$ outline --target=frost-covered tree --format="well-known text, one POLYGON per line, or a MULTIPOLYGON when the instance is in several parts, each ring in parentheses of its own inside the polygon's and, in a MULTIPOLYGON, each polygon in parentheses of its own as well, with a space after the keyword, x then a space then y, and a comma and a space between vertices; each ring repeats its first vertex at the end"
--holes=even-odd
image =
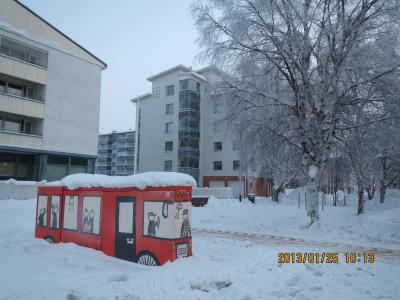
POLYGON ((279 131, 279 127, 285 123, 276 119, 273 123, 270 119, 266 125, 264 118, 256 119, 259 114, 253 112, 249 115, 245 114, 249 119, 245 120, 241 118, 243 123, 239 123, 240 129, 245 138, 242 143, 241 151, 252 154, 254 159, 261 170, 263 174, 267 174, 268 178, 272 179, 272 191, 271 195, 273 201, 278 202, 280 193, 284 192, 285 188, 295 179, 301 174, 301 148, 290 143, 279 135, 274 133, 279 131), (274 125, 274 130, 271 129, 274 125))
MULTIPOLYGON (((308 179, 307 190, 308 214, 312 223, 319 220, 317 186, 332 146, 339 121, 346 105, 350 105, 358 99, 352 99, 352 90, 398 69, 398 65, 387 65, 378 59, 373 71, 367 77, 349 76, 349 68, 354 68, 353 60, 357 55, 358 45, 374 39, 384 28, 380 25, 398 22, 398 13, 397 1, 369 0, 235 0, 199 0, 193 4, 193 13, 200 36, 199 41, 204 48, 203 58, 208 59, 226 71, 231 73, 236 80, 227 84, 233 94, 238 106, 245 110, 268 108, 268 113, 265 118, 286 118, 287 128, 276 133, 289 142, 301 147, 302 159, 302 168, 308 179), (278 93, 270 84, 272 79, 284 93, 278 93)), ((361 71, 364 66, 357 66, 361 71)))

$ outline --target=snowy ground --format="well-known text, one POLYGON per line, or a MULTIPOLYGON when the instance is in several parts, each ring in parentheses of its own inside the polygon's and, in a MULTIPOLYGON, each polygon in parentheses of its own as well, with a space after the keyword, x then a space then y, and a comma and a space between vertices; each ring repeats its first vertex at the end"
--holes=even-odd
MULTIPOLYGON (((70 244, 51 245, 44 241, 33 238, 35 201, 0 201, 0 299, 379 299, 399 299, 400 276, 400 260, 377 258, 375 264, 346 264, 340 255, 340 264, 277 264, 277 255, 279 251, 292 252, 307 250, 292 247, 256 245, 249 242, 194 235, 193 240, 194 256, 155 268, 147 267, 108 257, 100 252, 70 244)), ((400 249, 399 242, 400 223, 399 218, 400 196, 392 193, 386 204, 368 203, 365 216, 356 217, 354 207, 341 208, 325 207, 320 229, 304 230, 299 228, 305 221, 304 207, 299 211, 293 195, 286 198, 278 205, 271 204, 266 200, 260 200, 258 204, 240 203, 229 200, 212 200, 209 207, 193 208, 193 225, 198 228, 213 228, 277 234, 323 240, 337 240, 400 249)))
POLYGON ((304 204, 304 193, 299 189, 290 193, 287 197, 283 197, 279 204, 273 203, 270 199, 256 198, 256 206, 246 200, 241 203, 236 200, 227 199, 223 200, 217 199, 211 199, 208 205, 202 209, 196 210, 196 214, 193 219, 193 226, 197 228, 220 229, 234 231, 281 235, 289 237, 299 237, 311 240, 348 243, 370 247, 382 247, 390 249, 400 249, 400 190, 388 190, 385 204, 379 204, 379 194, 372 201, 366 200, 365 215, 356 216, 356 200, 355 195, 346 195, 346 206, 332 206, 332 201, 327 198, 325 207, 321 214, 321 221, 318 228, 314 226, 306 230, 302 229, 308 221, 304 204), (298 209, 298 192, 301 192, 301 208, 298 209))

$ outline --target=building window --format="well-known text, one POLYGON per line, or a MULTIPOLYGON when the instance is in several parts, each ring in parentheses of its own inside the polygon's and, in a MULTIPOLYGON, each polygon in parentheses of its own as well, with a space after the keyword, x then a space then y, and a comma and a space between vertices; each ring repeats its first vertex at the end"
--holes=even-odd
POLYGON ((21 132, 21 122, 16 120, 8 119, 4 119, 3 126, 3 130, 7 131, 16 132, 21 132))
POLYGON ((1 93, 5 93, 6 91, 6 82, 4 81, 0 81, 0 91, 1 93))
POLYGON ((174 85, 168 85, 170 86, 166 86, 166 96, 173 96, 174 94, 174 85))
POLYGON ((222 151, 222 142, 214 142, 213 147, 214 152, 218 152, 222 151))
POLYGON ((153 99, 159 99, 160 97, 160 87, 154 87, 152 91, 153 97, 153 99))
POLYGON ((238 160, 233 160, 233 170, 239 170, 240 168, 240 161, 238 160))
POLYGON ((168 115, 172 115, 174 112, 174 104, 172 103, 168 103, 170 104, 166 104, 166 114, 168 115))
POLYGON ((164 171, 172 171, 172 160, 165 160, 164 163, 164 171))
POLYGON ((23 97, 23 87, 19 85, 10 83, 8 85, 7 91, 8 93, 16 96, 23 97))
POLYGON ((219 114, 223 112, 223 105, 220 103, 214 103, 214 114, 219 114))
POLYGON ((173 142, 171 141, 166 141, 165 144, 165 152, 172 152, 173 150, 173 142))
POLYGON ((168 122, 166 123, 165 124, 165 133, 168 134, 172 133, 173 131, 173 122, 168 122))
POLYGON ((188 85, 189 80, 187 79, 183 79, 185 80, 181 80, 180 83, 180 90, 184 90, 188 89, 188 87, 189 83, 188 85))
POLYGON ((213 170, 219 171, 222 170, 222 161, 214 161, 213 164, 213 170))

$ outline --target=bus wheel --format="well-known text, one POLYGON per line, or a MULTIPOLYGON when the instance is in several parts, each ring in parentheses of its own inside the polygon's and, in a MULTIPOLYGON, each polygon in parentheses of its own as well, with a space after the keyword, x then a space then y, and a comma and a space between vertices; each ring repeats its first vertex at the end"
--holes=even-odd
POLYGON ((54 240, 52 236, 47 236, 44 238, 48 243, 53 244, 54 244, 54 240))
POLYGON ((151 253, 147 252, 145 252, 140 255, 138 259, 138 263, 141 264, 149 266, 158 266, 159 264, 157 260, 151 253))

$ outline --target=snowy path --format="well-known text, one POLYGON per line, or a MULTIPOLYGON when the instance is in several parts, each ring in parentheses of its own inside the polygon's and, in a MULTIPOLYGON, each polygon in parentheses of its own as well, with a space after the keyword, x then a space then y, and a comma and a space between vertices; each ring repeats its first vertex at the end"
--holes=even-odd
POLYGON ((272 235, 264 234, 246 233, 242 232, 221 230, 209 229, 204 229, 194 228, 192 233, 196 236, 206 236, 253 242, 253 243, 274 246, 290 246, 303 247, 309 249, 315 249, 328 248, 340 253, 347 252, 355 252, 359 253, 366 252, 372 252, 376 255, 383 258, 400 259, 400 250, 394 250, 377 247, 366 247, 358 245, 354 245, 345 243, 327 242, 307 240, 296 238, 272 235))

